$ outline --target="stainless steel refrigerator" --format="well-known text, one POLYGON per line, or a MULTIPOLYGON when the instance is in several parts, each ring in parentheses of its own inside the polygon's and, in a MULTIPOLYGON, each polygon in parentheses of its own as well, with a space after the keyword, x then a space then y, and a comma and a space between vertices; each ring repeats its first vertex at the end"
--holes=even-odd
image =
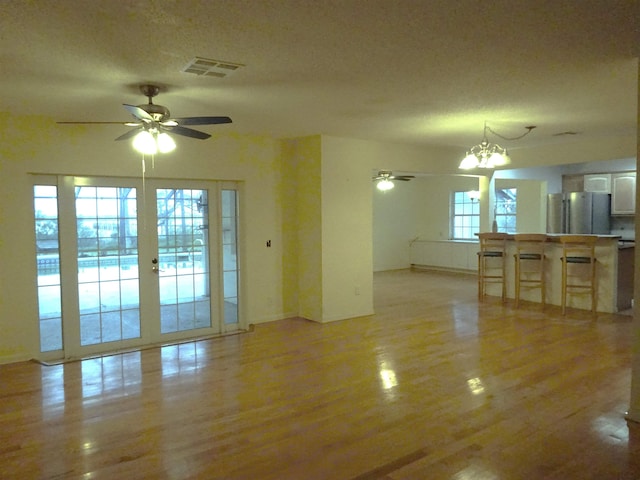
POLYGON ((605 193, 583 192, 572 192, 561 194, 549 194, 547 206, 547 233, 594 234, 610 234, 610 195, 605 193))

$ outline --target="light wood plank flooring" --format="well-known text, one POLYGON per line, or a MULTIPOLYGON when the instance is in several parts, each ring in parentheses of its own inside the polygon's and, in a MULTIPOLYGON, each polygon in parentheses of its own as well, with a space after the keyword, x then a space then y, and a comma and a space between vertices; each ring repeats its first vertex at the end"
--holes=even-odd
POLYGON ((250 333, 51 366, 30 362, 0 366, 0 479, 218 479, 277 480, 554 479, 640 479, 640 427, 624 422, 630 389, 631 317, 571 310, 564 318, 557 308, 524 303, 518 310, 493 298, 478 305, 474 276, 402 270, 375 274, 375 316, 322 325, 295 318, 258 326, 250 333))

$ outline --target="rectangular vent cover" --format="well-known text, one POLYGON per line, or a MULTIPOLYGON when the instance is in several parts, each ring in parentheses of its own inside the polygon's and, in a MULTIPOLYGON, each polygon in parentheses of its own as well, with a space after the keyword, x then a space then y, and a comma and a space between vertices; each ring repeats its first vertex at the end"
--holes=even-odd
POLYGON ((183 72, 198 75, 222 78, 229 76, 244 65, 235 63, 199 57, 194 57, 182 70, 183 72))

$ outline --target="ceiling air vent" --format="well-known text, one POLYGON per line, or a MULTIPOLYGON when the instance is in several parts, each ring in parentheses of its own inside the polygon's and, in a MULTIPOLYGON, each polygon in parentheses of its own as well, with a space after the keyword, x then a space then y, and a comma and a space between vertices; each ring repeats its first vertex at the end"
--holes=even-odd
POLYGON ((223 78, 230 75, 245 65, 228 62, 198 57, 194 57, 182 70, 183 72, 197 75, 223 78))

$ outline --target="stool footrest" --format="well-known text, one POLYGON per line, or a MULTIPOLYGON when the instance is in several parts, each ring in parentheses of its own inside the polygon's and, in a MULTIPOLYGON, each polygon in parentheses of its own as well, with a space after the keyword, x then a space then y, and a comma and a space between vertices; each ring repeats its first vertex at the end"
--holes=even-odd
POLYGON ((590 264, 592 261, 591 257, 573 256, 570 256, 566 257, 562 257, 562 260, 566 261, 568 263, 579 263, 590 264))
POLYGON ((484 252, 478 252, 479 257, 480 256, 487 257, 501 257, 503 256, 502 252, 494 251, 486 251, 484 252))
POLYGON ((542 260, 542 255, 537 253, 521 253, 517 255, 518 258, 522 260, 542 260))

